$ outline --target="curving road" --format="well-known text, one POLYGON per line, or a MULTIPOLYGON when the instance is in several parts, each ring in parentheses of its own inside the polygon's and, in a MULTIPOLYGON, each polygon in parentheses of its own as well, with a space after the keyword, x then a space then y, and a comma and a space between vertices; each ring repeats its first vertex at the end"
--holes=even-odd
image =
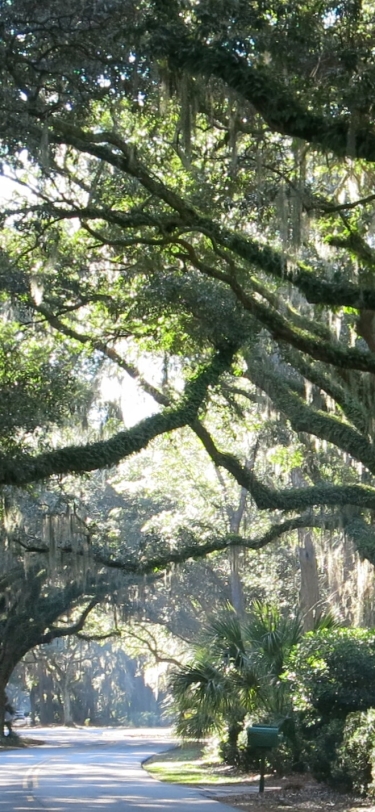
POLYGON ((44 741, 43 745, 20 750, 0 751, 0 812, 80 812, 87 809, 93 812, 161 812, 165 810, 183 812, 230 812, 231 807, 203 797, 198 791, 156 781, 142 769, 141 762, 152 754, 169 748, 173 742, 167 730, 92 729, 78 730, 56 728, 21 731, 21 735, 31 736, 44 741))

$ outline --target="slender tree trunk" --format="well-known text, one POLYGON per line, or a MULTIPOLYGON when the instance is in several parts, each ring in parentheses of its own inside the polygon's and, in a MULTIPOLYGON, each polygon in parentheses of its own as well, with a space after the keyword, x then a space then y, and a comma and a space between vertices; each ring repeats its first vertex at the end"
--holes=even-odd
POLYGON ((301 573, 300 604, 303 614, 303 627, 305 632, 313 630, 321 612, 320 603, 320 598, 319 581, 316 557, 314 545, 310 531, 303 530, 299 530, 298 533, 300 543, 299 550, 300 569, 301 573))
MULTIPOLYGON (((319 578, 314 544, 312 534, 310 530, 302 529, 298 529, 299 552, 300 570, 301 576, 300 599, 300 605, 303 615, 303 627, 305 632, 313 630, 315 624, 321 613, 321 608, 319 578)), ((306 487, 306 483, 304 475, 300 468, 296 468, 291 471, 291 476, 293 487, 298 488, 306 487)))
POLYGON ((37 688, 34 684, 30 691, 29 698, 30 696, 30 712, 32 724, 35 724, 36 720, 36 702, 37 688))
POLYGON ((5 714, 6 692, 6 688, 7 682, 0 676, 0 738, 4 737, 4 728, 5 714))
MULTIPOLYGON (((231 601, 233 606, 239 617, 243 617, 245 612, 245 602, 242 581, 240 575, 240 565, 243 554, 243 550, 240 546, 236 546, 229 549, 231 601)), ((248 492, 245 488, 241 487, 237 506, 235 509, 230 502, 224 477, 218 468, 216 473, 223 492, 226 513, 229 526, 229 532, 234 535, 239 534, 246 507, 248 496, 248 492)), ((250 471, 254 466, 257 449, 256 447, 251 459, 246 460, 245 465, 250 471)))
POLYGON ((233 606, 236 612, 240 617, 244 617, 245 608, 245 604, 243 592, 243 588, 239 570, 242 551, 239 547, 232 547, 229 552, 230 574, 231 600, 233 606))
POLYGON ((64 725, 71 726, 73 723, 71 708, 71 701, 69 687, 69 679, 67 679, 62 682, 62 689, 63 711, 64 725))

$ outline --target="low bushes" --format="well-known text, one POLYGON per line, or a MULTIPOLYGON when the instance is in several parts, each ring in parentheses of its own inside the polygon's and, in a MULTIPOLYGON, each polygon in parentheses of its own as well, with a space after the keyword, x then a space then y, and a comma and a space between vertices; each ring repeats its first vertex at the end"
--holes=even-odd
POLYGON ((349 714, 346 720, 341 745, 338 749, 336 762, 333 766, 333 778, 340 783, 346 783, 352 789, 361 794, 374 794, 375 780, 375 708, 364 713, 360 712, 349 714))
POLYGON ((327 781, 347 790, 353 789, 363 794, 369 791, 375 772, 375 632, 362 629, 337 629, 333 631, 323 631, 306 635, 290 655, 286 676, 290 689, 298 727, 301 752, 301 759, 317 779, 327 781))
POLYGON ((324 780, 342 788, 366 794, 375 786, 375 631, 362 629, 324 629, 304 635, 295 620, 284 624, 287 630, 291 627, 294 634, 286 634, 280 614, 259 606, 256 613, 241 623, 231 611, 210 625, 204 647, 198 649, 194 660, 175 671, 171 678, 171 684, 179 717, 179 733, 197 736, 206 735, 215 730, 221 735, 220 754, 226 763, 244 770, 258 767, 259 753, 248 748, 245 729, 249 721, 279 726, 284 736, 283 744, 267 753, 268 768, 282 772, 309 769, 318 780, 324 780))

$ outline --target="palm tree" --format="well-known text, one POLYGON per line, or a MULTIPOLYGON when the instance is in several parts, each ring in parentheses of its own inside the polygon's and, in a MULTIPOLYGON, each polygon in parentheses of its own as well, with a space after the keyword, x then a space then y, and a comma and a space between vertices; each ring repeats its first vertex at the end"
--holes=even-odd
POLYGON ((178 715, 177 729, 181 735, 199 738, 215 731, 225 732, 228 748, 232 753, 232 759, 237 747, 238 737, 243 728, 246 717, 251 713, 263 721, 281 723, 291 708, 286 684, 280 678, 287 656, 292 648, 301 638, 303 631, 301 617, 285 617, 277 607, 255 602, 250 612, 242 621, 231 606, 227 606, 222 615, 210 621, 205 628, 192 660, 173 672, 170 679, 170 685, 178 715))

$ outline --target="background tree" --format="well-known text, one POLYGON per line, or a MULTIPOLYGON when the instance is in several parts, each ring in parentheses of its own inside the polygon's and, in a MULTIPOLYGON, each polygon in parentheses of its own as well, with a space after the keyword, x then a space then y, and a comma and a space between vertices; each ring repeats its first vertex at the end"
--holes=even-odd
MULTIPOLYGON (((146 684, 140 670, 142 666, 142 658, 133 659, 126 654, 121 644, 109 639, 99 642, 85 639, 60 638, 29 653, 14 671, 8 689, 18 707, 29 713, 33 722, 39 722, 43 725, 56 723, 106 725, 120 724, 135 725, 160 723, 161 695, 157 699, 150 686, 146 684)), ((90 631, 94 634, 95 623, 92 617, 90 631)), ((98 625, 103 626, 102 618, 98 625)))

